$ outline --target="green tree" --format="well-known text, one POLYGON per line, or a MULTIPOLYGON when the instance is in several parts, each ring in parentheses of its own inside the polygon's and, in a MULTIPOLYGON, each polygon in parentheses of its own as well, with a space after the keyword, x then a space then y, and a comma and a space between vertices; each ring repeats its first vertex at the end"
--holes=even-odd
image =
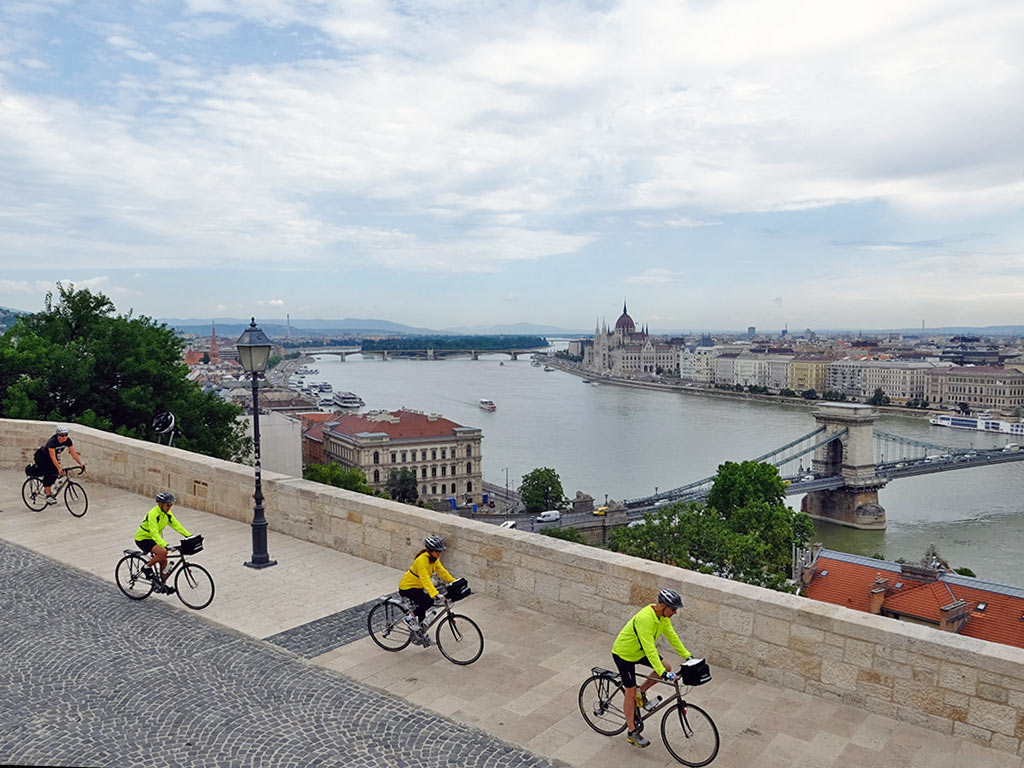
POLYGON ((826 390, 822 395, 823 400, 835 402, 845 402, 848 398, 847 394, 837 390, 826 390))
POLYGON ((22 316, 0 339, 0 414, 10 418, 34 418, 75 422, 139 439, 156 439, 149 426, 156 413, 169 410, 177 416, 176 447, 226 459, 240 459, 250 452, 251 440, 245 437, 245 425, 237 419, 242 410, 188 380, 182 356, 183 343, 170 328, 144 316, 116 315, 113 303, 102 294, 57 283, 57 296, 46 294, 43 312, 22 316))
POLYGON ((799 395, 805 399, 814 400, 818 399, 818 395, 815 389, 811 388, 803 391, 799 395))
POLYGON ((561 528, 553 526, 541 529, 540 533, 550 537, 582 544, 587 544, 582 534, 577 528, 573 527, 561 528))
POLYGON ((406 468, 390 471, 386 486, 388 493, 393 500, 409 504, 415 504, 419 497, 419 493, 416 475, 413 470, 406 468))
POLYGON ((562 507, 565 502, 564 494, 559 476, 554 469, 546 468, 536 468, 522 477, 522 484, 519 490, 520 495, 525 505, 526 512, 531 514, 562 507))
POLYGON ((789 388, 784 388, 780 390, 779 395, 785 397, 796 397, 797 393, 793 390, 789 388))
POLYGON ((880 387, 875 389, 874 393, 871 396, 866 402, 870 405, 875 406, 890 405, 890 399, 880 387))
POLYGON ((814 533, 809 516, 784 505, 784 485, 775 467, 754 462, 730 463, 721 465, 707 502, 669 505, 647 515, 642 526, 619 528, 613 531, 610 538, 611 547, 617 551, 775 589, 786 590, 792 548, 794 544, 805 545, 814 533))
POLYGON ((364 473, 359 468, 347 468, 335 462, 330 462, 326 464, 311 464, 305 471, 303 476, 306 479, 360 493, 375 496, 380 496, 372 486, 368 484, 364 473))

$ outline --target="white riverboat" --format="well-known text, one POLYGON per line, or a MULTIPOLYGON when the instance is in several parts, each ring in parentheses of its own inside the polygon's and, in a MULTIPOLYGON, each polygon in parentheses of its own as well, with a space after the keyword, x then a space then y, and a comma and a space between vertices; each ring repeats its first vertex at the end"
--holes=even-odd
POLYGON ((496 404, 492 400, 488 399, 479 399, 479 408, 486 411, 496 411, 496 404))
POLYGON ((940 415, 930 419, 930 424, 953 428, 1018 435, 1024 436, 1024 422, 1011 422, 988 418, 980 418, 951 415, 940 415))
POLYGON ((351 392, 341 391, 333 394, 333 404, 342 408, 358 408, 366 405, 362 398, 351 392))

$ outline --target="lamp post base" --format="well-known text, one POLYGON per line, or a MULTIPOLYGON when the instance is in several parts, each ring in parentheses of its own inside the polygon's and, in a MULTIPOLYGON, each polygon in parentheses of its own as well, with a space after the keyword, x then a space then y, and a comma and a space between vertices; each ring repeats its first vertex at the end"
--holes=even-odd
POLYGON ((277 564, 277 560, 267 560, 269 561, 262 562, 256 563, 258 562, 247 561, 243 564, 247 567, 255 569, 260 569, 269 567, 277 564))

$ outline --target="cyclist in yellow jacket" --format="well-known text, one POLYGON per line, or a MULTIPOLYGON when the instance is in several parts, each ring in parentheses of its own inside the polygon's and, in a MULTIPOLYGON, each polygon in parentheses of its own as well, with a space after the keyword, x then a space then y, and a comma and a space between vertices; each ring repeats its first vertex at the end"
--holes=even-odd
POLYGON ((444 599, 439 599, 439 593, 432 580, 432 576, 435 572, 447 584, 455 580, 440 562, 440 553, 447 548, 442 537, 432 533, 423 540, 424 548, 417 553, 411 566, 403 575, 399 584, 399 593, 414 603, 415 608, 412 614, 408 615, 405 619, 413 633, 413 643, 427 647, 432 643, 422 627, 427 609, 433 604, 441 604, 444 599))
POLYGON ((613 659, 620 674, 625 691, 624 712, 627 725, 627 741, 638 747, 647 747, 651 742, 636 730, 634 714, 637 707, 653 710, 662 701, 660 696, 649 702, 645 694, 659 679, 674 680, 675 676, 659 654, 655 642, 659 635, 665 636, 685 662, 691 656, 672 627, 670 619, 682 606, 681 596, 673 589, 663 589, 659 592, 658 603, 645 606, 623 627, 616 639, 612 649, 613 659), (638 692, 635 667, 639 663, 654 669, 638 692))
POLYGON ((168 524, 176 531, 186 537, 192 536, 189 532, 170 512, 176 498, 170 492, 160 492, 155 497, 156 505, 147 512, 135 535, 135 544, 146 553, 153 556, 144 566, 143 573, 150 579, 153 575, 152 566, 158 566, 159 580, 157 590, 171 595, 175 588, 164 584, 166 577, 168 544, 161 534, 168 524))

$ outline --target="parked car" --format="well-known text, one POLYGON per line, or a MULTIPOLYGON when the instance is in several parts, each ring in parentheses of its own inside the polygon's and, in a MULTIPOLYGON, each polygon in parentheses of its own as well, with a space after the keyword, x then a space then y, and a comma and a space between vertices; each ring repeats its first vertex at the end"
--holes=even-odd
POLYGON ((536 522, 558 522, 561 518, 561 512, 557 510, 548 510, 540 513, 535 519, 536 522))
POLYGON ((607 506, 601 506, 593 510, 593 515, 603 516, 606 515, 608 508, 607 506))
POLYGON ((506 520, 501 523, 498 527, 509 529, 517 529, 517 522, 514 520, 506 520))

